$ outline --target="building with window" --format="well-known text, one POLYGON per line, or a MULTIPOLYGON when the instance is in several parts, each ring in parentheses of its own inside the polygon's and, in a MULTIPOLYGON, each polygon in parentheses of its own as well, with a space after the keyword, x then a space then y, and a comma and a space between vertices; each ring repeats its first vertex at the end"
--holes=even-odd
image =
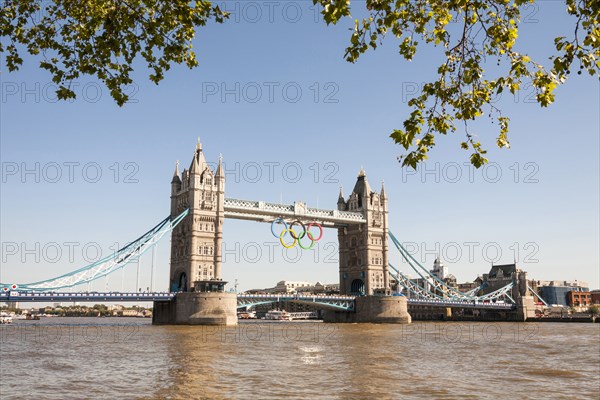
POLYGON ((568 302, 568 292, 590 292, 586 282, 574 280, 576 281, 536 281, 538 293, 548 304, 553 304, 565 306, 571 306, 568 302))
POLYGON ((566 293, 566 302, 568 306, 578 307, 583 306, 588 306, 592 304, 591 299, 591 293, 588 291, 580 291, 572 290, 566 293))
POLYGON ((434 269, 430 270, 430 273, 435 276, 439 279, 443 281, 444 280, 449 276, 448 269, 442 262, 438 256, 435 260, 434 263, 433 268, 434 269))

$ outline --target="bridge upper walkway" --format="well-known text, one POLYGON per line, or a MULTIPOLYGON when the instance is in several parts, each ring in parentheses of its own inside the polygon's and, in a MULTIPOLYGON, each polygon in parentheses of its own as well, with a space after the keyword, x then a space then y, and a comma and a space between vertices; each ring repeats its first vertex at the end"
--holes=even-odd
POLYGON ((324 226, 333 227, 341 227, 353 224, 365 224, 366 220, 361 212, 333 210, 329 210, 307 207, 305 203, 301 202, 296 202, 291 205, 272 203, 262 201, 244 200, 229 198, 225 198, 224 203, 225 218, 242 219, 263 222, 270 222, 279 217, 288 217, 303 220, 313 220, 319 222, 324 226))

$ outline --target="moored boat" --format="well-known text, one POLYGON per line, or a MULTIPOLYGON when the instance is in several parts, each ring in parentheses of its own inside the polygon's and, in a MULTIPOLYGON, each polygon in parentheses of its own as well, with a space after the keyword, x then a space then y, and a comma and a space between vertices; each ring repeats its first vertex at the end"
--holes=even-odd
POLYGON ((1 313, 0 314, 0 324, 11 324, 13 319, 12 315, 3 312, 1 313))
POLYGON ((291 321, 292 317, 290 313, 284 310, 270 310, 270 311, 266 313, 264 319, 269 320, 282 320, 291 321))

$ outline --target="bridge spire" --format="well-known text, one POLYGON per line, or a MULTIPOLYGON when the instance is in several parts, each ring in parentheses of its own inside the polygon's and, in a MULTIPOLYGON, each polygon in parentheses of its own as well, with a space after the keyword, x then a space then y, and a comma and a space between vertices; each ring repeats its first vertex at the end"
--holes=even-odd
POLYGON ((200 137, 198 139, 194 153, 194 156, 190 166, 190 174, 200 174, 206 167, 206 161, 202 150, 202 146, 200 142, 200 137))
POLYGON ((219 154, 218 166, 217 167, 216 176, 217 178, 222 177, 224 176, 224 172, 222 162, 222 158, 223 160, 222 154, 219 154))
POLYGON ((382 180, 382 184, 380 193, 380 197, 383 199, 387 198, 386 197, 384 184, 384 180, 382 180))
POLYGON ((193 174, 197 174, 199 173, 199 169, 197 152, 195 152, 195 153, 190 166, 190 172, 193 176, 193 174))
POLYGON ((344 203, 343 187, 341 184, 340 187, 338 199, 338 204, 344 203))
POLYGON ((180 175, 179 166, 179 162, 177 159, 176 164, 176 166, 171 183, 181 182, 180 175))
POLYGON ((362 166, 359 172, 356 183, 352 192, 359 196, 359 207, 361 207, 364 200, 369 197, 371 193, 371 189, 367 179, 366 172, 362 166))

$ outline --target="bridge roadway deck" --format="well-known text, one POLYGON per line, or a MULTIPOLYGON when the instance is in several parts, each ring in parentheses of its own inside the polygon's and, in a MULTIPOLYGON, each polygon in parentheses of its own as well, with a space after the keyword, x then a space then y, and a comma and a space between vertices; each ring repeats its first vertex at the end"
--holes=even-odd
MULTIPOLYGON (((16 301, 21 302, 92 302, 96 301, 117 302, 146 301, 163 301, 170 300, 175 297, 176 293, 162 292, 141 292, 125 293, 109 292, 105 293, 83 292, 78 293, 58 292, 10 292, 8 293, 0 293, 0 302, 16 301)), ((331 295, 306 295, 284 294, 238 294, 238 303, 251 305, 253 300, 264 302, 270 300, 274 302, 285 301, 297 301, 321 303, 326 302, 349 302, 354 300, 355 296, 331 295)), ((408 298, 408 304, 412 306, 444 307, 448 308, 472 308, 506 310, 514 309, 514 305, 510 303, 489 303, 456 301, 446 300, 448 301, 408 298)))
POLYGON ((144 301, 169 300, 173 298, 176 293, 162 292, 143 292, 123 293, 109 292, 105 293, 83 292, 79 293, 57 292, 12 292, 8 294, 4 293, 0 294, 0 302, 4 301, 23 302, 93 302, 97 301, 116 302, 144 301))

